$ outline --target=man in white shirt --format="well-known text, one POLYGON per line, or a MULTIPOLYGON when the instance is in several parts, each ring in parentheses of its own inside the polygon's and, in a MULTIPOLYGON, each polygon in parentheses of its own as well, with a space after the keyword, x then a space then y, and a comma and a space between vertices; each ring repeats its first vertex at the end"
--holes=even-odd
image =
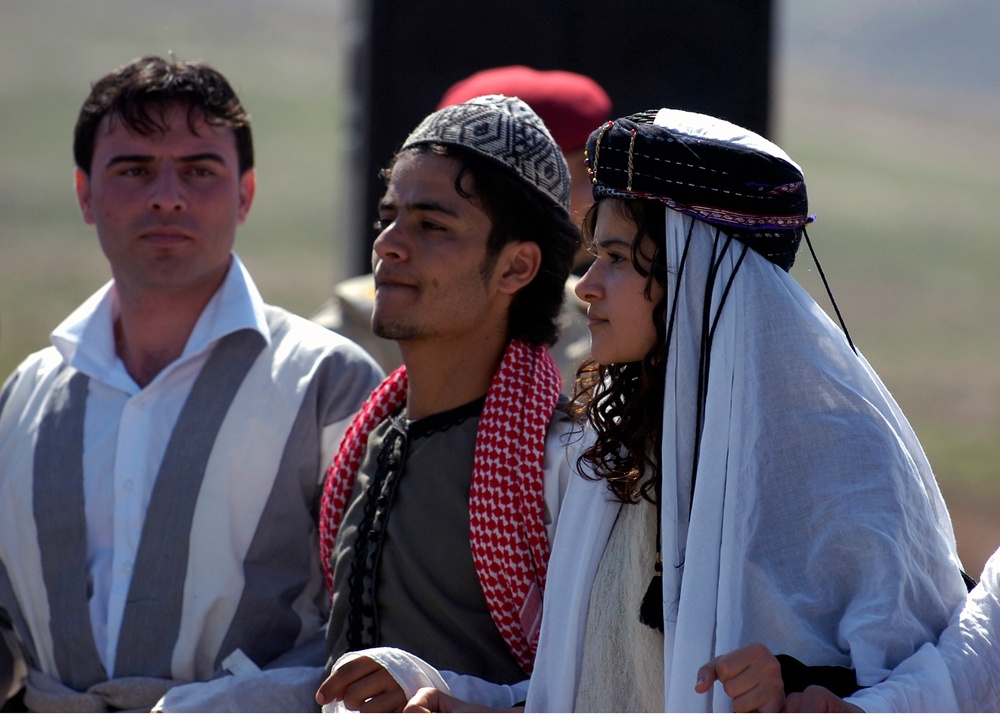
POLYGON ((29 709, 151 708, 173 686, 236 672, 242 678, 259 676, 259 669, 323 663, 322 629, 328 610, 317 549, 317 513, 324 475, 346 426, 383 374, 368 354, 346 339, 265 302, 233 250, 236 228, 245 220, 254 196, 253 148, 248 116, 224 76, 204 64, 145 57, 122 67, 97 81, 81 110, 74 134, 76 194, 85 222, 94 225, 114 278, 54 330, 51 347, 29 357, 6 382, 0 400, 0 702, 25 686, 24 703, 29 709))

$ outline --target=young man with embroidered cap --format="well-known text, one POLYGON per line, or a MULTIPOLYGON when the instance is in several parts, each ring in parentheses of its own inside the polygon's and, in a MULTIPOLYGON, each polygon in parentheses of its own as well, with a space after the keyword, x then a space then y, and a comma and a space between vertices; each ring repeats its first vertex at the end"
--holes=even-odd
POLYGON ((850 690, 882 681, 891 669, 941 632, 966 593, 947 510, 920 444, 891 395, 847 337, 788 273, 810 219, 802 171, 778 146, 742 128, 705 115, 666 109, 624 117, 595 130, 587 144, 596 202, 585 220, 584 233, 597 257, 576 290, 589 305, 593 359, 582 370, 571 409, 592 432, 562 506, 550 564, 540 641, 525 707, 534 711, 779 711, 784 703, 782 672, 776 665, 748 676, 720 670, 714 687, 702 666, 754 642, 812 667, 836 667, 850 690))
MULTIPOLYGON (((550 542, 571 462, 566 436, 572 427, 562 408, 558 370, 546 347, 555 340, 563 289, 579 239, 569 216, 569 173, 563 156, 539 117, 520 99, 490 95, 441 109, 427 117, 409 136, 387 170, 387 190, 380 204, 382 230, 375 243, 373 331, 398 342, 405 363, 376 390, 348 431, 328 478, 323 501, 321 542, 334 602, 327 636, 331 662, 351 650, 384 646, 407 650, 436 668, 500 684, 509 705, 522 699, 534 657, 550 542)), ((316 695, 321 704, 344 699, 349 706, 385 710, 402 706, 413 690, 405 691, 369 657, 341 664, 316 695)))
MULTIPOLYGON (((500 94, 521 99, 541 118, 566 159, 571 179, 570 209, 572 221, 577 224, 592 201, 590 181, 583 161, 585 143, 594 126, 611 117, 612 103, 604 89, 588 76, 564 70, 542 70, 520 65, 483 69, 452 85, 441 98, 438 109, 464 102, 479 96, 500 94)), ((374 294, 373 276, 369 274, 350 278, 336 284, 332 298, 313 319, 352 338, 367 349, 388 372, 401 364, 397 346, 392 342, 378 337, 371 332, 371 316, 374 294)), ((585 315, 586 307, 573 292, 576 278, 572 275, 567 282, 559 339, 550 349, 559 366, 564 385, 571 385, 575 379, 576 369, 589 354, 589 337, 585 315)), ((580 246, 573 265, 579 273, 589 262, 589 253, 580 246)))
MULTIPOLYGON (((0 392, 0 651, 16 673, 0 700, 17 691, 26 674, 25 706, 42 711, 151 708, 166 691, 165 707, 206 679, 233 695, 258 677, 261 666, 290 675, 289 665, 323 664, 322 627, 328 613, 318 554, 316 513, 327 465, 347 425, 383 373, 357 345, 302 318, 265 304, 233 248, 237 227, 246 219, 255 193, 250 120, 226 79, 206 64, 145 57, 117 69, 95 83, 79 114, 74 136, 76 194, 85 222, 94 226, 114 278, 52 332, 53 346, 26 358, 0 392)), ((226 697, 234 707, 274 710, 288 702, 226 697)), ((206 704, 188 699, 194 709, 209 710, 206 704)))

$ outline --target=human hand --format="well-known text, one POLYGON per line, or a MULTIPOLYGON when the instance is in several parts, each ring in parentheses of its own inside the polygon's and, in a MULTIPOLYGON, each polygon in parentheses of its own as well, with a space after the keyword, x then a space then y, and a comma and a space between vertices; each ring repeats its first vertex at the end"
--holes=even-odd
POLYGON ((403 712, 443 712, 447 713, 468 712, 523 712, 523 707, 508 709, 493 709, 462 700, 434 688, 421 688, 407 704, 403 712))
POLYGON ((784 688, 779 662, 763 644, 751 643, 712 660, 699 669, 695 689, 699 693, 707 693, 715 681, 722 683, 724 691, 733 699, 733 712, 781 712, 785 704, 784 688))
POLYGON ((851 712, 862 712, 863 710, 847 702, 823 687, 816 685, 811 685, 802 692, 788 695, 785 706, 785 712, 836 712, 840 713, 851 712))
POLYGON ((407 701, 402 688, 383 666, 368 657, 363 656, 354 658, 333 670, 330 675, 320 686, 316 694, 316 701, 322 706, 338 700, 342 700, 348 709, 361 712, 385 712, 402 711, 407 701))

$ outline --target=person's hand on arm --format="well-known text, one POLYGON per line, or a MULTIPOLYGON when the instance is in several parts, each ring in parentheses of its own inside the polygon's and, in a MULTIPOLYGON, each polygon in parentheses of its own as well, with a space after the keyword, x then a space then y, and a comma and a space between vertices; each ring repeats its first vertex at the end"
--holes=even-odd
POLYGON ((341 699, 350 710, 364 712, 385 712, 402 711, 407 702, 405 694, 402 688, 383 666, 368 657, 358 657, 336 667, 320 686, 316 694, 316 701, 322 706, 341 699))
POLYGON ((733 712, 781 712, 785 704, 784 686, 779 662, 763 644, 751 643, 712 660, 699 669, 695 690, 699 693, 707 693, 716 681, 722 683, 724 691, 733 699, 733 712))
POLYGON ((800 693, 789 694, 786 701, 785 712, 833 712, 844 713, 863 712, 863 710, 847 702, 823 687, 813 684, 800 693))

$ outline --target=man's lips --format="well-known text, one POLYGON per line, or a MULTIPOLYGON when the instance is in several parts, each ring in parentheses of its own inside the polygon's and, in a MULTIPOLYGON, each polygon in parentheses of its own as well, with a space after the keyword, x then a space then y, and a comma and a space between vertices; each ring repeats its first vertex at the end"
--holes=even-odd
POLYGON ((156 245, 172 245, 184 242, 190 240, 189 234, 185 231, 176 228, 168 227, 153 227, 143 231, 140 235, 141 239, 156 245))
POLYGON ((376 290, 387 288, 416 288, 415 284, 400 278, 388 276, 375 276, 375 284, 376 290))

